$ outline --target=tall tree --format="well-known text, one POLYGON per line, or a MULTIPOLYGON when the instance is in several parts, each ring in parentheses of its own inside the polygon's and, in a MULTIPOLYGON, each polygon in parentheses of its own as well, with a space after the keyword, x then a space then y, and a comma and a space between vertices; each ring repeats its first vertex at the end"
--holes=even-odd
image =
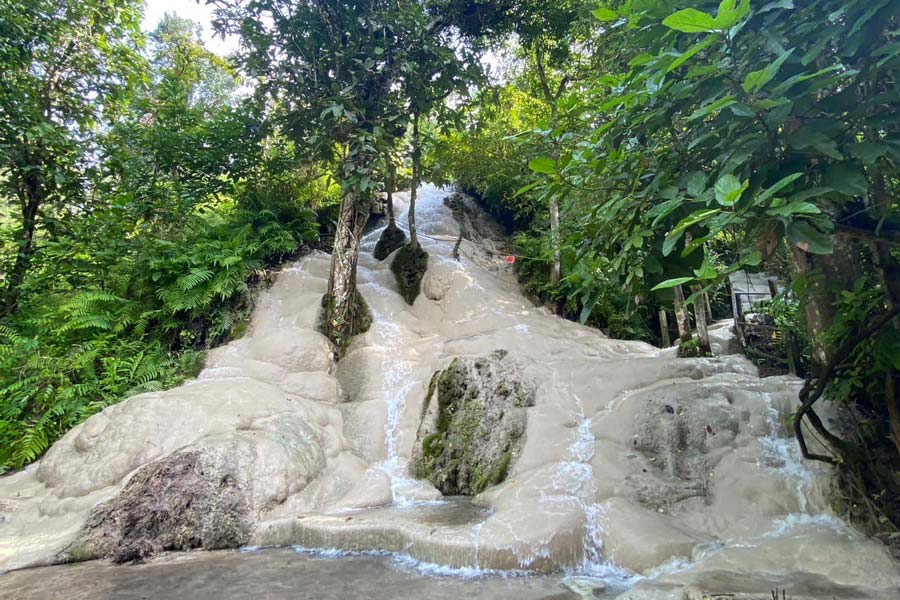
POLYGON ((110 1, 106 0, 32 0, 24 3, 13 0, 0 0, 0 140, 0 196, 16 206, 18 225, 14 251, 4 267, 4 289, 0 312, 9 314, 16 311, 20 301, 23 281, 32 265, 37 248, 39 229, 52 224, 55 210, 68 203, 81 202, 83 197, 83 175, 87 167, 87 154, 95 135, 97 121, 117 111, 141 71, 139 51, 143 38, 139 28, 142 3, 137 0, 110 1))
POLYGON ((336 178, 341 184, 343 195, 335 236, 328 290, 323 300, 323 331, 339 346, 346 344, 352 335, 366 328, 370 317, 356 288, 356 269, 360 240, 379 181, 385 177, 377 173, 378 157, 395 142, 394 125, 402 116, 401 80, 419 69, 415 57, 424 38, 445 44, 450 41, 441 35, 453 24, 452 13, 445 5, 413 0, 259 0, 248 4, 229 0, 211 0, 217 7, 217 29, 241 35, 243 44, 239 57, 245 70, 258 81, 257 93, 269 100, 272 111, 286 132, 311 154, 338 162, 336 178))

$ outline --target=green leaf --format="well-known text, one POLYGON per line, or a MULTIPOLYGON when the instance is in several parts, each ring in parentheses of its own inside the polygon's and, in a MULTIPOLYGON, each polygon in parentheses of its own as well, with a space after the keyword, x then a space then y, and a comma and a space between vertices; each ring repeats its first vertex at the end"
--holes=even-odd
POLYGON ((718 274, 716 268, 711 263, 708 256, 703 259, 700 269, 693 270, 697 278, 703 280, 708 280, 717 278, 718 274))
POLYGON ((889 147, 885 145, 866 142, 852 144, 846 148, 853 157, 858 159, 867 165, 872 165, 889 151, 889 147))
POLYGON ((758 250, 752 250, 744 254, 740 258, 740 264, 747 266, 757 266, 761 263, 762 259, 762 253, 758 250))
POLYGON ((535 182, 522 187, 515 192, 514 197, 520 196, 524 194, 538 186, 542 182, 535 182))
POLYGON ((691 196, 696 197, 702 194, 706 187, 707 178, 706 174, 700 171, 695 171, 688 177, 687 184, 687 193, 691 196))
POLYGON ((737 201, 748 186, 748 182, 741 183, 734 175, 726 174, 719 178, 715 185, 715 196, 718 203, 723 206, 733 206, 737 201))
POLYGON ((765 212, 769 215, 774 216, 790 217, 794 215, 802 215, 821 214, 820 210, 814 203, 803 201, 796 201, 785 204, 774 205, 765 212))
POLYGON ((815 254, 829 254, 833 252, 833 241, 831 236, 822 232, 812 225, 809 221, 803 220, 797 220, 790 223, 787 232, 788 238, 791 242, 802 250, 815 254))
POLYGON ((783 189, 802 176, 804 173, 794 173, 781 179, 768 189, 760 194, 756 199, 756 204, 762 204, 772 197, 778 192, 783 189))
POLYGON ((708 14, 692 8, 686 8, 675 13, 663 20, 663 24, 674 30, 686 33, 697 33, 710 32, 716 30, 716 24, 714 18, 708 14))
POLYGON ((693 46, 684 52, 673 61, 666 70, 667 73, 676 69, 696 54, 710 45, 714 41, 718 38, 711 35, 706 37, 703 41, 693 46))
POLYGON ((614 21, 620 18, 619 14, 612 10, 608 8, 599 8, 592 11, 592 15, 598 20, 602 22, 614 21))
POLYGON ((764 87, 778 72, 781 66, 793 52, 793 48, 781 54, 776 60, 762 69, 748 73, 743 83, 743 90, 749 94, 755 93, 764 87))
POLYGON ((662 281, 651 289, 651 291, 655 291, 659 290, 672 288, 692 281, 695 279, 692 277, 680 277, 662 281))
POLYGON ((832 166, 826 171, 824 180, 827 186, 844 195, 849 196, 865 196, 868 192, 868 182, 865 174, 862 169, 851 164, 842 163, 832 166))
POLYGON ((552 159, 548 157, 539 157, 531 160, 528 164, 529 168, 534 172, 546 174, 556 174, 556 162, 552 159))
POLYGON ((742 0, 738 7, 736 0, 721 0, 714 24, 717 29, 726 30, 730 28, 737 23, 750 13, 750 5, 749 0, 742 0))
POLYGON ((688 117, 688 121, 692 121, 706 116, 714 112, 728 107, 737 102, 734 95, 728 95, 702 107, 693 113, 688 117))

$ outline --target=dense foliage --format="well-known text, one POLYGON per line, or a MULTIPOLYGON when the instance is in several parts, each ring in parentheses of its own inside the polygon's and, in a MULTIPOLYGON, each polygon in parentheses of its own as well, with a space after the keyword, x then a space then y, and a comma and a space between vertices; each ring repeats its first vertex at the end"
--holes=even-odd
MULTIPOLYGON (((202 362, 202 350, 235 334, 252 307, 251 285, 263 270, 318 238, 319 225, 314 209, 335 202, 339 193, 315 164, 299 161, 293 145, 268 131, 259 118, 259 107, 237 95, 240 83, 227 64, 201 47, 195 24, 168 16, 150 37, 142 72, 129 91, 130 101, 106 116, 106 128, 90 130, 91 144, 77 156, 67 154, 68 168, 53 175, 54 191, 40 211, 28 257, 28 269, 21 281, 4 278, 17 302, 0 324, 0 469, 18 467, 36 458, 62 433, 91 414, 133 393, 167 387, 196 372, 202 362)), ((11 206, 19 195, 17 164, 6 163, 3 172, 11 206)), ((4 240, 14 239, 23 222, 13 210, 4 213, 4 240)), ((25 153, 33 145, 46 150, 43 138, 26 137, 22 142, 25 153)), ((67 119, 55 129, 69 136, 81 135, 67 119)), ((7 251, 7 265, 16 262, 16 251, 7 251)), ((17 274, 15 264, 6 273, 17 274)))
MULTIPOLYGON (((900 182, 900 136, 898 116, 900 45, 896 37, 900 5, 891 1, 796 0, 696 2, 629 0, 591 6, 593 23, 589 41, 562 46, 590 56, 553 66, 545 78, 531 56, 524 55, 525 73, 512 83, 524 101, 506 91, 505 103, 492 115, 475 107, 472 113, 488 115, 438 156, 466 187, 480 193, 499 213, 529 209, 519 223, 524 272, 547 298, 578 309, 583 321, 631 311, 639 317, 644 306, 671 303, 673 287, 694 285, 712 291, 734 270, 772 269, 791 283, 784 297, 770 307, 786 328, 807 333, 811 371, 794 424, 805 454, 846 466, 854 475, 853 503, 882 506, 878 526, 897 531, 899 512, 889 497, 896 497, 900 426, 896 392, 900 338, 896 325, 900 286, 897 249, 900 229, 897 193, 900 182), (515 131, 505 113, 546 97, 536 80, 573 81, 535 126, 515 131), (817 416, 812 404, 823 394, 852 408, 856 423, 842 432, 830 431, 817 416), (503 129, 508 148, 471 169, 482 130, 503 129), (828 449, 826 456, 808 451, 800 428, 805 419, 828 449), (560 238, 557 243, 542 213, 555 202, 560 202, 560 238), (555 249, 562 252, 563 279, 559 286, 547 286, 555 249), (513 174, 497 189, 495 172, 513 174), (521 171, 526 160, 532 174, 521 171)), ((622 335, 621 327, 606 324, 611 333, 622 335)))

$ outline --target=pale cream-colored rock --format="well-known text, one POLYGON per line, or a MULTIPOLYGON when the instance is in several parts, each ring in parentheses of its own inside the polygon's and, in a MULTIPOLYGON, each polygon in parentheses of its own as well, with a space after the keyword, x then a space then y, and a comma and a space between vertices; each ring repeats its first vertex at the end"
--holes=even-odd
POLYGON ((689 558, 695 546, 710 539, 679 526, 677 521, 664 514, 642 508, 626 500, 619 498, 612 498, 600 505, 599 518, 603 539, 603 554, 615 564, 633 571, 642 573, 677 558, 689 558))

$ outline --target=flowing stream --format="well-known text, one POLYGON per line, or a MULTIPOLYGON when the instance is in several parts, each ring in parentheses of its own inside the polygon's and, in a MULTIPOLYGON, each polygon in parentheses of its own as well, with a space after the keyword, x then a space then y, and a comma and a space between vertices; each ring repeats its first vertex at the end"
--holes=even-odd
MULTIPOLYGON (((449 192, 426 184, 420 191, 416 213, 422 246, 431 255, 420 298, 410 307, 400 298, 387 260, 379 263, 370 255, 381 229, 365 234, 357 280, 374 318, 369 332, 356 337, 339 363, 314 325, 331 258, 317 252, 282 270, 275 285, 260 296, 248 336, 212 352, 198 380, 165 392, 142 394, 102 411, 64 436, 36 466, 0 480, 0 571, 60 562, 82 535, 91 509, 121 493, 136 471, 186 449, 202 452, 212 444, 230 443, 229 476, 241 482, 252 525, 244 552, 168 555, 135 568, 98 563, 22 570, 0 576, 0 597, 44 598, 67 593, 73 598, 251 597, 262 589, 270 597, 347 598, 363 587, 371 598, 544 598, 613 597, 660 600, 709 597, 762 598, 779 587, 795 598, 900 598, 900 571, 883 550, 828 512, 828 469, 802 460, 784 422, 795 404, 799 381, 789 377, 757 378, 756 369, 740 355, 689 360, 640 342, 614 340, 535 306, 522 295, 505 254, 499 229, 476 210, 470 215, 478 233, 462 243, 459 261, 451 256, 460 228, 444 201, 449 192), (505 349, 537 396, 529 409, 524 443, 505 480, 474 498, 445 498, 427 482, 413 479, 408 471, 431 375, 458 356, 479 357, 499 349, 505 349)), ((405 197, 400 193, 398 223, 406 224, 405 197)))

